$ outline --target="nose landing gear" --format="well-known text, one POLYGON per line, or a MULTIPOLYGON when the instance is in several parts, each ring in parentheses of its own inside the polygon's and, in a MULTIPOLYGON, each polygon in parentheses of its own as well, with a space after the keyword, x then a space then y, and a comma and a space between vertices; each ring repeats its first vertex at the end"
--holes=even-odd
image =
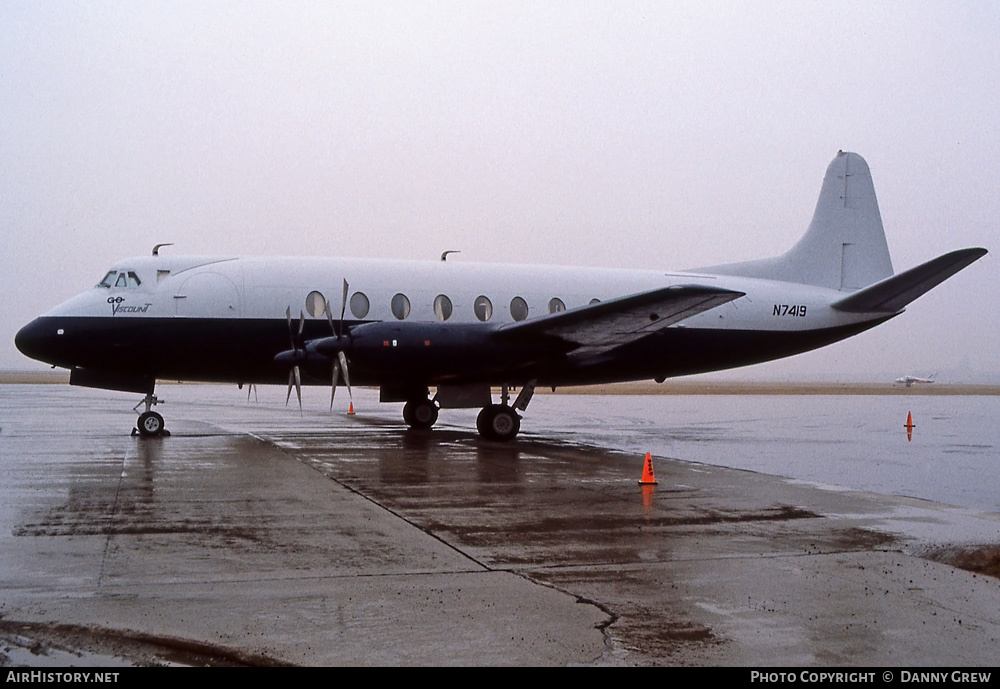
POLYGON ((163 417, 159 413, 152 411, 152 407, 157 404, 165 402, 151 393, 145 396, 141 402, 134 407, 134 411, 137 411, 140 406, 145 405, 145 411, 139 415, 136 426, 132 431, 132 435, 138 434, 143 437, 152 437, 165 436, 169 435, 169 431, 165 430, 163 417))

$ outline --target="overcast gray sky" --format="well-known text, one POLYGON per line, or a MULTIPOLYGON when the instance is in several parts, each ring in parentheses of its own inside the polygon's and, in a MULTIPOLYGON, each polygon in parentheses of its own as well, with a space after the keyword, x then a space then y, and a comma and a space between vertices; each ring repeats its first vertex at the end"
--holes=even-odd
POLYGON ((937 371, 965 381, 1000 377, 1000 284, 996 260, 1000 199, 1000 2, 513 2, 203 2, 0 0, 0 368, 33 368, 12 346, 18 326, 100 280, 109 264, 122 257, 147 254, 155 242, 175 242, 175 253, 311 254, 436 260, 443 249, 461 249, 455 260, 674 269, 768 256, 786 251, 809 223, 826 167, 838 149, 857 151, 870 163, 895 267, 899 271, 955 248, 981 245, 994 252, 913 304, 904 316, 846 343, 750 371, 759 378, 811 377, 864 380, 937 371))

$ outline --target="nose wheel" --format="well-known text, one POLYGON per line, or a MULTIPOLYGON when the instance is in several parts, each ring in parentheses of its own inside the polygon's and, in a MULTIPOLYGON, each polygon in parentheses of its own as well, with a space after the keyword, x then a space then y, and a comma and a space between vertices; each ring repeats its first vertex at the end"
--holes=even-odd
POLYGON ((152 406, 157 404, 163 402, 151 393, 146 395, 142 401, 133 409, 137 411, 140 406, 145 405, 145 411, 139 415, 135 428, 132 432, 133 436, 137 433, 143 437, 155 437, 169 435, 169 432, 165 429, 163 416, 156 412, 152 411, 152 406))
POLYGON ((141 414, 138 419, 136 427, 140 435, 147 437, 152 437, 161 435, 164 431, 164 421, 162 416, 156 412, 149 411, 141 414))

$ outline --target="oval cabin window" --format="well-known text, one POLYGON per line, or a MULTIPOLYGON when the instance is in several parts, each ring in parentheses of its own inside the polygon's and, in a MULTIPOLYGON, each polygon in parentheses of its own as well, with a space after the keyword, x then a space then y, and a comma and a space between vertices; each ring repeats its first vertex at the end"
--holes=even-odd
POLYGON ((453 305, 449 297, 443 294, 437 296, 434 301, 433 305, 435 316, 442 321, 447 321, 453 313, 453 305))
POLYGON ((360 292, 355 292, 350 299, 350 309, 355 318, 361 319, 368 315, 370 304, 366 295, 360 292))
POLYGON ((493 309, 491 301, 485 295, 481 295, 474 301, 474 311, 477 318, 481 321, 488 321, 492 315, 493 309))
POLYGON ((391 305, 391 309, 394 316, 399 320, 403 320, 407 318, 410 312, 410 301, 404 294, 398 293, 392 298, 391 305))
POLYGON ((306 310, 309 315, 315 318, 321 317, 325 315, 326 307, 326 299, 319 291, 311 291, 306 298, 306 310))
POLYGON ((510 306, 510 311, 511 315, 515 321, 522 321, 526 319, 528 315, 528 306, 526 302, 523 298, 517 296, 512 299, 510 306))

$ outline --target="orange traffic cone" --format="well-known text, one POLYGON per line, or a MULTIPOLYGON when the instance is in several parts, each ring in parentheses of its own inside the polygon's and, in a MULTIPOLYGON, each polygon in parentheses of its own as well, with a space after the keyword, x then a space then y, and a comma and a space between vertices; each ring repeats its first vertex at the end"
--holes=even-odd
POLYGON ((907 421, 904 425, 907 431, 907 435, 908 441, 912 440, 913 429, 915 425, 912 420, 912 414, 908 411, 907 421))
POLYGON ((641 485, 655 485, 658 483, 655 478, 650 453, 647 452, 645 456, 644 466, 642 476, 642 478, 637 482, 641 485))
POLYGON ((355 413, 353 406, 353 402, 350 402, 348 413, 348 415, 354 415, 355 413))

